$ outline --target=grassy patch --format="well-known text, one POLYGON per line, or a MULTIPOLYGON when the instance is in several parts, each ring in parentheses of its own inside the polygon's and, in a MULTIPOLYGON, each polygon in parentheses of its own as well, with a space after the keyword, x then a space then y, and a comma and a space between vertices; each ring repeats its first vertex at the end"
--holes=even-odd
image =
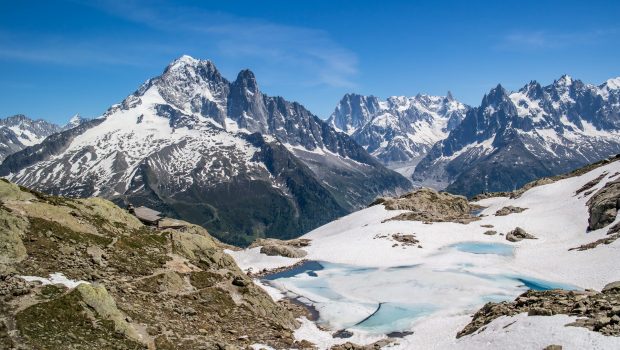
POLYGON ((29 193, 35 196, 38 200, 52 205, 65 206, 69 207, 73 209, 78 209, 74 204, 75 200, 65 197, 61 197, 57 196, 49 195, 18 185, 21 191, 29 193))
POLYGON ((217 273, 209 271, 199 271, 197 272, 192 272, 190 275, 190 282, 195 288, 200 289, 216 286, 215 285, 219 282, 225 279, 223 276, 217 273))
POLYGON ((58 240, 63 241, 74 241, 78 243, 86 243, 100 245, 107 245, 111 243, 113 239, 109 238, 87 233, 74 231, 56 222, 39 218, 29 217, 30 225, 30 234, 40 237, 44 236, 49 238, 53 237, 58 240))
POLYGON ((131 234, 119 238, 115 245, 109 260, 110 264, 123 273, 133 276, 141 276, 151 274, 153 270, 161 267, 171 258, 166 255, 167 250, 166 247, 167 239, 163 234, 149 230, 148 228, 143 228, 138 230, 134 230, 131 234))
POLYGON ((103 349, 108 348, 141 349, 141 345, 125 338, 115 332, 113 322, 97 318, 91 310, 83 304, 79 291, 74 291, 47 302, 36 304, 27 308, 16 315, 17 328, 29 346, 35 349, 91 349, 97 347, 103 349))

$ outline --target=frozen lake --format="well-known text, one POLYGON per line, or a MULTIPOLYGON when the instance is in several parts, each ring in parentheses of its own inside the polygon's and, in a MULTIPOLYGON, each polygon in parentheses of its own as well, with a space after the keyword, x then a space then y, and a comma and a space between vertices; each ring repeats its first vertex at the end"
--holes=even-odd
POLYGON ((571 286, 559 284, 516 274, 510 271, 501 271, 494 268, 495 262, 504 259, 511 259, 514 254, 514 248, 508 244, 496 243, 464 242, 445 247, 423 264, 382 268, 357 266, 314 261, 309 261, 292 269, 266 276, 263 280, 286 295, 314 307, 319 313, 319 323, 333 330, 343 329, 371 334, 384 334, 411 330, 415 322, 428 315, 439 312, 443 313, 460 314, 474 311, 488 301, 511 300, 528 289, 544 290, 557 288, 575 289, 571 286))

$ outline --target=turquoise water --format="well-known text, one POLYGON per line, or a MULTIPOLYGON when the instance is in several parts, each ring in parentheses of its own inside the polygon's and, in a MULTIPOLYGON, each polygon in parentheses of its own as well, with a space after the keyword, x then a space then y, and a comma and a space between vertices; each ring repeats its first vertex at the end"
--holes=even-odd
POLYGON ((495 243, 473 242, 463 242, 449 246, 455 248, 460 251, 476 254, 493 254, 503 256, 510 256, 514 255, 514 247, 510 245, 501 243, 495 243))
POLYGON ((443 254, 433 256, 431 261, 424 264, 387 267, 364 267, 318 261, 308 261, 294 268, 262 277, 265 282, 315 308, 318 313, 318 322, 334 330, 364 331, 373 334, 384 334, 410 331, 415 321, 436 312, 449 310, 474 311, 489 301, 497 302, 511 300, 527 290, 578 289, 573 286, 499 271, 493 266, 514 253, 511 246, 499 243, 466 242, 450 246, 443 254), (474 254, 487 254, 483 260, 468 254, 455 254, 453 249, 474 254))
POLYGON ((529 277, 521 277, 517 276, 512 278, 522 283, 529 289, 539 291, 556 289, 573 290, 578 290, 579 288, 572 285, 553 282, 543 280, 529 277))
POLYGON ((350 328, 359 329, 381 333, 387 333, 397 331, 402 331, 408 329, 413 320, 431 313, 438 308, 432 305, 418 304, 381 303, 380 303, 376 311, 365 319, 350 328))
POLYGON ((293 268, 271 274, 265 275, 262 279, 269 280, 274 280, 282 278, 290 278, 304 273, 310 276, 315 277, 317 276, 316 271, 321 271, 324 267, 320 262, 314 261, 306 261, 294 267, 293 268))

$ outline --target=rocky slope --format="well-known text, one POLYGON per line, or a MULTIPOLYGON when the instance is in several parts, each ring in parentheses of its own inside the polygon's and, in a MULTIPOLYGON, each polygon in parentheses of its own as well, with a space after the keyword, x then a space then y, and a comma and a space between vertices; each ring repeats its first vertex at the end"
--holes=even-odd
POLYGON ((452 131, 446 139, 437 143, 417 167, 413 176, 414 180, 437 183, 451 192, 470 196, 484 192, 514 190, 537 178, 563 173, 607 157, 620 151, 620 79, 611 79, 597 87, 564 75, 552 84, 544 87, 533 80, 517 92, 509 93, 499 85, 484 96, 481 105, 468 111, 462 123, 452 131))
POLYGON ((43 120, 33 120, 23 115, 15 115, 0 120, 0 162, 9 155, 30 146, 40 143, 48 136, 62 130, 62 127, 43 120))
POLYGON ((35 349, 190 349, 228 349, 247 348, 256 342, 278 348, 294 347, 293 330, 299 326, 290 310, 297 310, 294 306, 284 303, 276 303, 247 277, 214 239, 202 227, 182 222, 163 221, 158 228, 145 227, 135 217, 106 200, 98 198, 74 199, 51 196, 27 190, 5 181, 0 182, 0 348, 35 349))
POLYGON ((230 243, 244 245, 259 237, 291 238, 371 202, 376 196, 410 187, 408 180, 385 168, 347 135, 336 131, 297 103, 263 94, 250 70, 241 71, 234 82, 227 81, 211 62, 183 56, 170 64, 160 76, 149 80, 121 103, 113 106, 102 116, 56 135, 42 143, 12 155, 0 165, 0 174, 20 184, 53 194, 78 197, 101 196, 121 204, 148 205, 172 217, 181 218, 208 228, 216 236, 230 243))
POLYGON ((414 97, 394 96, 382 101, 374 96, 365 96, 354 94, 348 94, 344 96, 328 120, 331 126, 348 134, 374 156, 386 164, 397 162, 414 162, 425 155, 436 142, 444 139, 462 120, 469 107, 457 101, 448 92, 447 96, 432 96, 420 94, 414 97))
POLYGON ((460 337, 474 333, 497 318, 504 316, 512 316, 522 313, 526 313, 530 316, 550 316, 562 314, 580 317, 577 321, 565 326, 582 327, 610 336, 620 336, 620 280, 606 285, 601 292, 593 291, 568 291, 562 290, 540 291, 529 291, 521 295, 513 302, 489 303, 475 313, 471 322, 456 335, 460 337))

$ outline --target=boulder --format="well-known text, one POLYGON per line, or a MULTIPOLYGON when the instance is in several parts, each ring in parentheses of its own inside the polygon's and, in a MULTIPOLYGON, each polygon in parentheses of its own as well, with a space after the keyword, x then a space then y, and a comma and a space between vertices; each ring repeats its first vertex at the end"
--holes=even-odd
POLYGON ((609 292, 613 290, 616 290, 620 292, 620 281, 617 281, 609 283, 607 285, 606 284, 602 290, 603 293, 609 292))
POLYGON ((594 230, 602 228, 612 223, 615 219, 620 208, 620 180, 616 180, 607 183, 607 184, 593 195, 587 202, 589 213, 588 226, 588 230, 594 230))
POLYGON ((261 238, 256 240, 248 247, 250 248, 261 247, 260 253, 271 256, 280 256, 292 258, 301 258, 306 256, 307 252, 299 248, 305 247, 310 245, 311 240, 301 238, 289 240, 282 240, 270 238, 261 238))
POLYGON ((463 223, 479 220, 479 218, 471 215, 472 208, 465 197, 442 192, 438 192, 429 188, 422 188, 396 198, 382 198, 376 202, 384 205, 387 210, 406 210, 409 211, 391 219, 393 220, 403 220, 433 222, 444 222, 449 221, 463 223))
POLYGON ((303 250, 283 244, 277 244, 271 243, 260 248, 260 253, 271 256, 281 256, 291 258, 302 258, 306 256, 307 252, 303 250))
POLYGON ((506 234, 506 240, 507 240, 511 242, 516 242, 520 241, 524 239, 536 239, 536 237, 528 233, 523 229, 519 227, 518 227, 506 234))
POLYGON ((524 211, 528 209, 526 208, 524 208, 512 206, 506 206, 496 211, 495 216, 505 216, 514 213, 519 213, 524 211))

